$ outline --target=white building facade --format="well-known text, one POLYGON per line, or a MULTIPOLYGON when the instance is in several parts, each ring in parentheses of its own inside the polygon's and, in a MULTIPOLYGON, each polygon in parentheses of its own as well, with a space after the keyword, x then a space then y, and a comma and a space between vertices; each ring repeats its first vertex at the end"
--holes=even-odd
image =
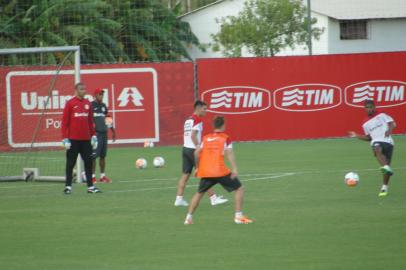
MULTIPOLYGON (((329 54, 354 53, 400 51, 406 51, 406 0, 311 0, 312 17, 317 19, 316 27, 323 29, 323 33, 318 40, 312 40, 312 49, 314 55, 329 54)), ((181 16, 182 20, 190 23, 192 30, 202 44, 209 44, 213 43, 212 35, 220 32, 220 24, 215 21, 225 16, 236 16, 243 9, 245 0, 222 0, 181 16)), ((196 47, 192 47, 188 49, 192 58, 212 58, 223 57, 222 52, 215 52, 208 48, 205 53, 196 47)), ((308 48, 304 45, 299 45, 292 49, 288 48, 280 52, 277 56, 292 55, 308 55, 308 48)), ((248 52, 243 50, 242 57, 248 57, 253 56, 248 52)))

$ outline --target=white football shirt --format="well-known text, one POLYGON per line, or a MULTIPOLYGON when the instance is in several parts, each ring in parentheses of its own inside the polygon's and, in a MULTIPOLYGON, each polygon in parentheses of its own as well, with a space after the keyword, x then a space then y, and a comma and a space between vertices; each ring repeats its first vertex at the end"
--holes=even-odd
POLYGON ((203 124, 201 118, 200 118, 194 114, 186 120, 184 124, 184 147, 196 149, 197 146, 194 144, 191 138, 192 130, 196 130, 197 132, 197 136, 198 142, 200 145, 202 134, 203 128, 203 124))
POLYGON ((385 133, 388 129, 388 123, 393 122, 394 122, 393 118, 388 115, 384 113, 376 113, 376 114, 364 122, 363 127, 365 135, 369 135, 371 138, 371 144, 372 146, 374 142, 384 142, 389 143, 393 145, 395 143, 394 142, 391 136, 385 137, 385 133))

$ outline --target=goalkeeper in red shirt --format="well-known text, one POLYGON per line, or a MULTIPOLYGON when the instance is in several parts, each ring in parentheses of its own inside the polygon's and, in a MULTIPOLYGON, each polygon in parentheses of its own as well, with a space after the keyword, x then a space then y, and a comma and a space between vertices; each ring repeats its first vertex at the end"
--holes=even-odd
POLYGON ((62 129, 63 145, 66 149, 66 179, 64 193, 67 195, 72 193, 72 186, 73 170, 79 153, 80 154, 84 162, 86 176, 88 189, 87 190, 88 193, 100 193, 101 191, 92 184, 92 150, 97 148, 97 138, 95 135, 95 131, 93 121, 93 113, 91 103, 85 98, 86 90, 84 83, 77 83, 75 86, 75 96, 66 103, 63 113, 62 124, 61 131, 62 129))

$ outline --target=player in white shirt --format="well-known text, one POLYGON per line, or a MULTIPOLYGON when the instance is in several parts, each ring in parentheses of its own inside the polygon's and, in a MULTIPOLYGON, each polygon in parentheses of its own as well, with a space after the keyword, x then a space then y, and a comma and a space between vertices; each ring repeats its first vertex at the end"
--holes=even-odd
POLYGON ((393 175, 393 171, 390 166, 394 146, 394 142, 391 136, 393 130, 396 126, 396 124, 392 117, 384 113, 378 112, 376 110, 374 102, 368 99, 365 103, 365 109, 368 117, 364 123, 363 128, 365 135, 358 134, 354 131, 350 131, 349 134, 351 137, 355 137, 361 140, 370 141, 374 154, 382 168, 380 168, 383 174, 383 184, 379 194, 380 197, 388 195, 388 187, 390 176, 393 175))
MULTIPOLYGON (((188 206, 187 201, 183 197, 184 192, 186 184, 189 179, 195 165, 194 153, 196 149, 200 144, 202 135, 203 128, 202 117, 206 115, 207 105, 203 101, 197 100, 194 104, 194 111, 193 115, 186 120, 184 124, 184 143, 182 151, 183 167, 181 176, 179 180, 178 185, 176 199, 174 205, 177 206, 188 206)), ((229 201, 221 196, 217 196, 211 188, 207 193, 209 194, 210 201, 213 206, 229 201)))

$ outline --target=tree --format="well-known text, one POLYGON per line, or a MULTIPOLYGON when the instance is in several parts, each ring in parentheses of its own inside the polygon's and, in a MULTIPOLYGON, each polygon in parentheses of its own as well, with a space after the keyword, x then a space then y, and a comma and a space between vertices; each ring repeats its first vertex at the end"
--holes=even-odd
MULTIPOLYGON (((298 45, 306 44, 308 37, 307 27, 309 22, 306 16, 306 9, 301 0, 248 0, 244 5, 243 10, 236 16, 228 16, 217 21, 221 24, 221 29, 219 33, 212 35, 214 42, 212 45, 213 51, 222 51, 225 56, 240 57, 244 47, 253 55, 263 57, 270 56, 274 56, 282 50, 287 47, 293 48, 298 45)), ((323 30, 312 26, 312 37, 318 39, 323 30)), ((313 26, 317 21, 314 17, 311 22, 313 26)))
MULTIPOLYGON (((105 1, 101 0, 86 1, 76 0, 35 0, 31 1, 12 1, 6 8, 0 24, 0 47, 4 48, 17 47, 39 47, 56 46, 79 45, 81 46, 82 63, 107 62, 114 62, 117 58, 126 56, 116 40, 117 33, 120 29, 121 25, 110 18, 106 16, 109 6, 105 1), (5 19, 8 14, 9 18, 5 19)), ((46 54, 48 57, 40 62, 35 57, 16 60, 18 64, 54 64, 58 62, 58 53, 53 54, 46 54)), ((13 60, 10 64, 17 64, 13 60)))
POLYGON ((133 61, 173 61, 180 60, 182 57, 191 59, 185 47, 191 44, 199 45, 198 39, 192 32, 189 24, 177 18, 180 13, 181 6, 179 2, 171 11, 158 1, 133 1, 129 0, 125 1, 114 1, 118 2, 113 6, 119 22, 123 25, 122 33, 120 39, 127 54, 131 56, 133 61))
MULTIPOLYGON (((63 0, 11 0, 0 0, 0 48, 16 48, 77 45, 81 46, 81 57, 82 63, 115 63, 145 61, 174 61, 183 58, 190 58, 185 47, 191 44, 199 45, 198 38, 192 33, 188 23, 180 21, 177 17, 180 9, 179 5, 170 10, 163 5, 159 0, 63 0)), ((59 63, 62 59, 62 54, 46 54, 46 58, 39 59, 31 55, 30 57, 0 56, 0 64, 52 64, 59 63)))

